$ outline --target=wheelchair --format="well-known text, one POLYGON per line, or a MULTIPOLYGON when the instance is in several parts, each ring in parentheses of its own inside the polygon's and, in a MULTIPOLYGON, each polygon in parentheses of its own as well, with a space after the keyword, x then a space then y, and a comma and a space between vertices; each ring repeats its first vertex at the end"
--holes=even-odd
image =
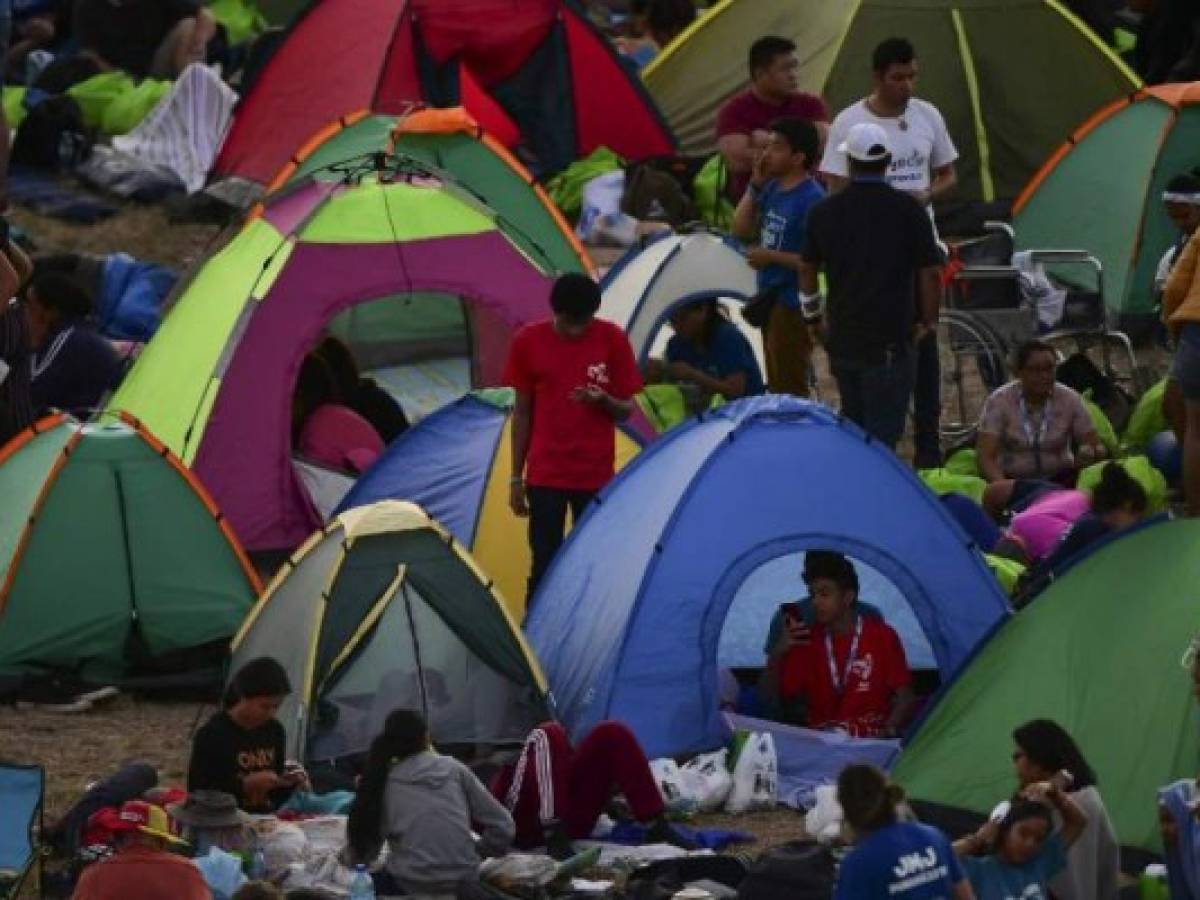
POLYGON ((1015 348, 1035 337, 1055 347, 1061 361, 1078 352, 1088 356, 1108 379, 1135 392, 1140 374, 1131 341, 1125 333, 1110 328, 1104 300, 1102 262, 1085 250, 1032 250, 1031 262, 1044 264, 1056 286, 1067 290, 1061 322, 1049 330, 1039 323, 1037 308, 1023 297, 1021 287, 1022 270, 1013 264, 1015 233, 1006 223, 986 223, 986 235, 957 246, 939 320, 939 348, 942 382, 941 437, 947 446, 961 445, 973 439, 984 403, 990 393, 1009 380, 1009 361, 1015 348))

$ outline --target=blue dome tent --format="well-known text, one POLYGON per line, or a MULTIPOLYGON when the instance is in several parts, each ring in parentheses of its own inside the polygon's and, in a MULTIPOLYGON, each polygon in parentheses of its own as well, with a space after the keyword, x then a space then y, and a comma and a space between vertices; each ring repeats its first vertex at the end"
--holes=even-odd
POLYGON ((899 630, 911 658, 920 656, 920 636, 932 663, 945 681, 1010 608, 976 548, 938 501, 894 454, 825 407, 790 397, 769 395, 739 401, 682 425, 646 449, 606 488, 562 548, 535 597, 526 632, 545 667, 562 721, 576 735, 609 717, 629 723, 651 757, 717 747, 726 735, 717 700, 719 665, 740 664, 720 659, 727 630, 744 628, 752 606, 760 608, 754 634, 765 638, 768 616, 779 602, 800 596, 799 564, 789 567, 788 580, 766 605, 742 597, 744 587, 762 598, 761 572, 770 572, 780 558, 815 548, 840 550, 880 582, 888 583, 900 600, 882 604, 885 617, 899 630))

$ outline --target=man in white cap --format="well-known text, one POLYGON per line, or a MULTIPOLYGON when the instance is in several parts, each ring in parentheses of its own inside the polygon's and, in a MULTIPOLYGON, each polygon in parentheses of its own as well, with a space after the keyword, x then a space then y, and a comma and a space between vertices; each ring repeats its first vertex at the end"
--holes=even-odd
MULTIPOLYGON (((832 191, 840 190, 850 176, 846 154, 838 149, 855 123, 873 123, 886 131, 892 159, 885 178, 893 187, 911 194, 933 217, 933 201, 953 191, 957 181, 954 163, 959 156, 941 114, 933 104, 914 97, 918 68, 915 49, 907 39, 896 37, 882 41, 872 53, 873 85, 872 94, 842 110, 833 121, 820 169, 832 191)), ((940 377, 935 328, 918 347, 918 370, 914 401, 914 441, 917 467, 940 466, 941 454, 938 430, 940 414, 940 377)))
POLYGON ((939 303, 941 257, 928 219, 917 199, 888 185, 886 175, 891 159, 888 134, 876 123, 861 123, 853 126, 839 148, 849 159, 849 182, 843 190, 817 203, 809 213, 800 272, 801 310, 808 324, 821 332, 839 389, 843 414, 893 450, 902 435, 916 375, 916 343, 936 327, 939 303), (829 293, 827 305, 819 290, 819 271, 825 269, 829 293))

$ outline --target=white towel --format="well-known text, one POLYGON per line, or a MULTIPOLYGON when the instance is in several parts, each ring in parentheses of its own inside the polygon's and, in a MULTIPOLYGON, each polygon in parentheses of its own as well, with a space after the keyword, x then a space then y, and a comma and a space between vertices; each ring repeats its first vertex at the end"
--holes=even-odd
POLYGON ((231 122, 237 94, 222 81, 215 69, 195 62, 183 71, 171 90, 138 126, 128 134, 114 138, 112 146, 146 161, 165 166, 177 175, 190 194, 202 189, 231 122))

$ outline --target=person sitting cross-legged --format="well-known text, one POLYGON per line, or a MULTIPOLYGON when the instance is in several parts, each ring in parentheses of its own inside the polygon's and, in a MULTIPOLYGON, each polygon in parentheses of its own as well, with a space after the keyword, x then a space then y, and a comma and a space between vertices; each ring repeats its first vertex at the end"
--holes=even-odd
POLYGON ((897 633, 879 617, 862 613, 858 601, 859 584, 855 568, 843 554, 829 551, 810 551, 806 556, 804 577, 810 591, 815 621, 804 640, 795 641, 784 654, 771 659, 761 685, 766 699, 784 711, 784 720, 816 729, 841 730, 855 737, 898 737, 913 708, 914 696, 904 651, 897 633))

